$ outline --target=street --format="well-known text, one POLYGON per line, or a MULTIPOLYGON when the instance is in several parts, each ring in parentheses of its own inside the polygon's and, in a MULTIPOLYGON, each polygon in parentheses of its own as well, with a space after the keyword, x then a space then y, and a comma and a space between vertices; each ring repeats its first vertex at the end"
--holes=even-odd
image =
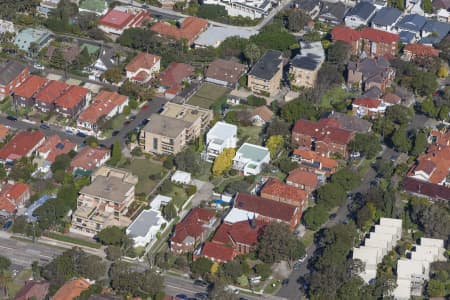
MULTIPOLYGON (((318 247, 315 242, 306 250, 307 258, 301 265, 300 269, 292 271, 289 277, 289 282, 278 291, 277 296, 284 297, 288 299, 300 299, 304 294, 303 284, 305 277, 310 271, 308 265, 318 247)), ((353 199, 351 198, 347 198, 346 203, 340 207, 336 213, 336 217, 324 224, 322 228, 329 228, 337 224, 342 223, 348 219, 349 212, 348 208, 353 199)), ((360 185, 352 191, 353 194, 366 192, 370 186, 370 183, 376 178, 376 173, 374 169, 370 168, 363 179, 360 185)), ((393 149, 385 147, 381 154, 381 158, 389 160, 395 152, 393 149)))

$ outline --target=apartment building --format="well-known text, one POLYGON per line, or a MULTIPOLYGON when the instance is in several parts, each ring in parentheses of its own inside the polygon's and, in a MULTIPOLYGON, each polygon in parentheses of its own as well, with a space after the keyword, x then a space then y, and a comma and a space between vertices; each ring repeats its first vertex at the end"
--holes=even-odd
POLYGON ((325 53, 321 42, 301 42, 301 52, 292 59, 289 73, 292 77, 291 83, 295 86, 300 87, 306 87, 310 88, 314 87, 316 82, 318 73, 321 66, 325 59, 325 53))
POLYGON ((124 227, 129 225, 131 221, 127 215, 129 207, 135 198, 135 186, 138 181, 138 177, 125 170, 104 166, 94 172, 91 176, 91 184, 81 189, 77 200, 77 208, 72 217, 72 222, 71 231, 83 234, 89 236, 94 236, 103 229, 109 226, 115 226, 124 227))
POLYGON ((248 74, 248 88, 253 92, 261 95, 272 96, 276 94, 280 91, 280 84, 282 77, 283 62, 282 57, 282 52, 273 50, 269 50, 265 52, 265 53, 252 68, 248 74))
POLYGON ((9 61, 4 64, 0 65, 0 99, 9 95, 13 93, 14 90, 27 80, 30 75, 28 68, 24 65, 18 62, 14 61, 9 61))

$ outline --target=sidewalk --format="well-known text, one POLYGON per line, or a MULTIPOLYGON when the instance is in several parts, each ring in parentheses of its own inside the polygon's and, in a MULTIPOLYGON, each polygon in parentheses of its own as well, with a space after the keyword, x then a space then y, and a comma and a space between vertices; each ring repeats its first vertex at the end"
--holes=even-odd
POLYGON ((106 255, 103 249, 104 248, 96 249, 88 247, 61 241, 52 239, 44 236, 42 236, 37 239, 38 244, 39 243, 44 244, 51 246, 69 249, 73 249, 71 248, 76 247, 83 249, 86 252, 104 258, 106 257, 106 255))

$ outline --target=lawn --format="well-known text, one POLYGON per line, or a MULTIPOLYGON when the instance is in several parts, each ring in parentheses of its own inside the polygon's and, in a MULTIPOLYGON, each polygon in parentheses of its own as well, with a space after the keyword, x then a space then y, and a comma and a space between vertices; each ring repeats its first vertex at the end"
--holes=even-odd
POLYGON ((81 239, 80 239, 65 235, 52 232, 49 232, 48 235, 49 238, 57 240, 64 242, 75 244, 87 247, 99 249, 101 246, 101 244, 95 242, 91 242, 81 239))
POLYGON ((260 134, 261 134, 262 128, 257 126, 240 126, 238 130, 238 137, 244 142, 251 143, 259 145, 261 145, 262 141, 260 134))
POLYGON ((211 84, 206 83, 188 100, 188 104, 189 104, 201 107, 207 109, 211 107, 215 103, 219 100, 231 90, 227 88, 211 84))
POLYGON ((130 170, 134 175, 138 176, 138 183, 136 186, 136 194, 144 193, 146 194, 150 193, 159 181, 157 178, 162 178, 167 172, 160 163, 147 159, 133 159, 129 165, 125 167, 130 170), (150 176, 155 176, 155 179, 151 179, 150 176))
POLYGON ((166 196, 172 197, 174 205, 179 209, 183 206, 186 201, 187 201, 188 197, 186 193, 182 187, 177 185, 173 184, 170 193, 166 194, 166 196))

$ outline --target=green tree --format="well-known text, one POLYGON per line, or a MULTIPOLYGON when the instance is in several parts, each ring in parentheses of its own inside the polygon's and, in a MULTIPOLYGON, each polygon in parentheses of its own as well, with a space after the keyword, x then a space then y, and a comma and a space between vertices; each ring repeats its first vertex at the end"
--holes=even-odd
POLYGON ((406 125, 412 119, 413 115, 413 111, 409 109, 406 109, 404 106, 400 105, 392 105, 394 106, 389 106, 386 110, 385 119, 401 126, 406 125))
POLYGON ((414 144, 411 153, 412 155, 416 156, 425 152, 426 148, 428 144, 427 139, 427 135, 425 131, 421 130, 419 130, 416 134, 414 138, 414 144))
POLYGON ((275 20, 272 24, 265 26, 263 30, 259 34, 255 35, 250 38, 250 42, 254 43, 262 49, 266 50, 271 49, 281 51, 286 51, 291 49, 294 44, 298 49, 298 42, 294 36, 285 28, 280 20, 275 20))
POLYGON ((105 80, 111 83, 120 83, 118 82, 122 81, 122 72, 120 68, 111 68, 107 70, 101 75, 101 79, 105 80))
POLYGON ((113 144, 111 157, 109 162, 110 164, 115 166, 116 165, 121 161, 122 157, 122 152, 120 142, 121 141, 117 140, 113 144))
POLYGON ((116 226, 110 226, 103 229, 96 235, 96 239, 103 244, 106 245, 120 246, 127 242, 126 240, 128 239, 124 230, 116 226))
POLYGON ((173 202, 174 201, 172 201, 167 204, 167 205, 163 207, 162 213, 165 219, 169 221, 176 217, 177 217, 177 210, 173 202))
POLYGON ((14 179, 12 180, 23 182, 27 182, 31 179, 31 175, 33 171, 34 171, 36 166, 32 163, 32 160, 26 157, 24 157, 19 160, 15 162, 9 174, 9 178, 14 179))
POLYGON ((269 149, 271 158, 274 159, 280 150, 284 142, 284 140, 283 136, 279 135, 272 135, 274 136, 270 136, 266 142, 266 147, 269 149))
POLYGON ((4 180, 7 176, 7 173, 5 168, 3 164, 1 165, 0 166, 0 180, 4 180))
POLYGON ((322 204, 327 207, 330 208, 336 207, 341 205, 344 203, 346 194, 344 188, 340 185, 336 183, 329 183, 324 185, 317 190, 317 202, 318 204, 322 204))
POLYGON ((433 12, 433 6, 431 0, 423 0, 421 4, 422 8, 425 13, 430 14, 433 12))
POLYGON ((1 273, 8 270, 11 265, 11 261, 6 257, 2 256, 0 256, 0 273, 1 273))
POLYGON ((175 158, 175 164, 177 168, 177 169, 188 172, 194 174, 196 174, 201 171, 199 156, 190 146, 183 151, 177 154, 175 158))
POLYGON ((59 48, 56 48, 53 54, 50 59, 49 63, 51 67, 58 69, 64 69, 66 65, 66 63, 63 52, 64 51, 59 48))
POLYGON ((262 280, 266 280, 267 278, 271 276, 272 272, 271 267, 269 264, 263 263, 259 263, 254 266, 255 272, 257 274, 262 277, 262 280))
POLYGON ((356 133, 354 139, 350 142, 349 147, 350 151, 355 152, 360 152, 361 155, 371 159, 377 155, 382 149, 379 139, 375 134, 371 133, 367 134, 368 133, 356 133))
POLYGON ((276 117, 270 122, 267 128, 266 133, 267 136, 278 135, 285 136, 290 135, 290 124, 276 117))
POLYGON ((397 150, 404 153, 408 153, 411 147, 411 141, 408 137, 405 127, 400 127, 399 129, 394 132, 391 139, 393 144, 397 150))
POLYGON ((313 120, 318 118, 318 112, 315 108, 313 104, 307 100, 303 98, 299 98, 289 102, 285 105, 283 107, 281 111, 281 116, 285 121, 289 122, 293 122, 301 118, 306 119, 313 120))
POLYGON ((328 48, 327 53, 327 61, 330 63, 337 65, 344 66, 349 62, 351 55, 351 46, 347 43, 340 41, 336 41, 328 48))
POLYGON ((345 190, 350 190, 358 186, 360 181, 360 177, 354 172, 350 169, 348 168, 344 168, 339 170, 339 171, 332 175, 331 180, 332 183, 337 184, 343 188, 345 190))
POLYGON ((77 63, 80 68, 88 66, 91 63, 92 59, 88 52, 87 47, 83 47, 82 51, 80 53, 77 58, 77 63))
POLYGON ((234 148, 226 148, 218 155, 214 161, 212 169, 214 176, 220 176, 225 172, 231 169, 233 161, 236 151, 234 148))
POLYGON ((247 102, 245 102, 249 105, 258 107, 261 106, 266 105, 266 99, 264 98, 259 97, 252 95, 251 95, 247 97, 247 102))
POLYGON ((214 264, 209 259, 202 257, 200 257, 193 262, 191 266, 191 270, 194 275, 203 277, 210 272, 212 264, 214 264))
POLYGON ((311 19, 309 15, 302 9, 291 9, 288 13, 287 17, 288 25, 288 29, 291 31, 297 32, 302 31, 311 19))
POLYGON ((433 279, 431 279, 428 283, 426 287, 426 292, 429 297, 439 297, 446 296, 445 285, 443 282, 433 279))
POLYGON ((245 48, 243 52, 244 55, 247 60, 249 61, 251 67, 259 58, 260 58, 261 54, 260 48, 254 43, 249 43, 245 48))
POLYGON ((225 21, 228 19, 228 15, 227 11, 224 6, 211 4, 204 4, 199 7, 197 14, 198 17, 217 21, 225 21))
POLYGON ((307 228, 314 231, 319 229, 328 219, 328 209, 323 205, 319 204, 306 210, 302 218, 303 222, 307 228))
POLYGON ((421 106, 421 110, 422 112, 430 117, 435 118, 437 115, 439 110, 438 109, 435 105, 434 101, 431 99, 426 99, 422 101, 421 106))
POLYGON ((59 170, 61 170, 64 172, 67 170, 70 165, 71 158, 70 157, 68 154, 61 154, 57 156, 51 166, 51 171, 54 173, 59 170))

